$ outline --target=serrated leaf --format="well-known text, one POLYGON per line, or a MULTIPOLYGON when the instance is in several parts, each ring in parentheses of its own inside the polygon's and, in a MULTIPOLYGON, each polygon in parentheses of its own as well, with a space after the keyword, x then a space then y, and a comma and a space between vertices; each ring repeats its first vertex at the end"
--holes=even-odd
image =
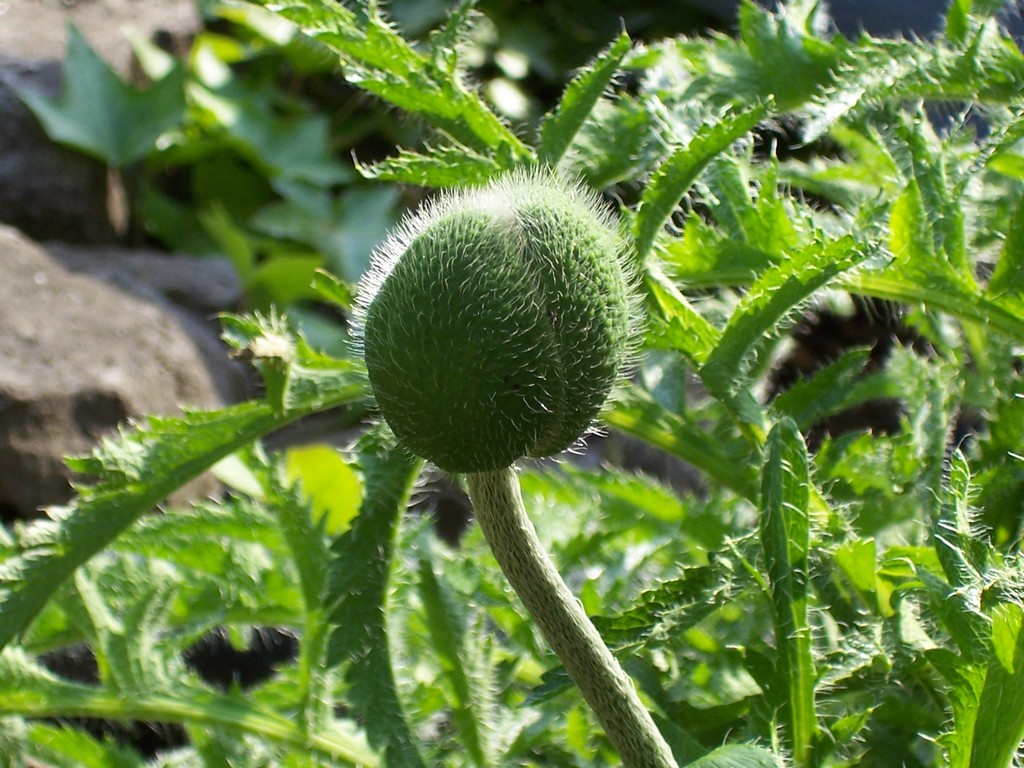
POLYGON ((815 678, 808 610, 810 531, 809 507, 810 497, 809 461, 802 436, 793 421, 786 419, 775 424, 766 442, 760 507, 759 528, 774 609, 776 654, 775 685, 779 687, 775 695, 787 728, 790 746, 798 765, 810 765, 817 727, 814 696, 815 678))
POLYGON ((570 147, 574 138, 589 117, 610 83, 631 45, 628 35, 622 33, 616 41, 579 72, 569 85, 555 109, 545 117, 541 125, 537 153, 538 161, 556 167, 570 147))
MULTIPOLYGON (((95 485, 78 487, 78 494, 59 521, 45 521, 27 527, 17 554, 4 560, 0 577, 0 648, 24 630, 58 587, 82 564, 113 541, 122 531, 177 489, 234 451, 265 434, 310 413, 354 402, 365 395, 365 379, 361 367, 353 362, 325 358, 304 347, 300 340, 284 410, 279 411, 266 402, 250 402, 210 412, 187 412, 183 418, 150 418, 147 425, 104 441, 90 457, 70 462, 76 471, 99 476, 95 485)), ((245 327, 258 334, 267 329, 256 320, 245 327)))
POLYGON ((493 156, 481 154, 471 149, 455 145, 448 145, 421 152, 401 150, 397 156, 380 161, 368 166, 360 166, 359 170, 364 178, 408 184, 430 188, 445 188, 484 183, 510 165, 501 162, 493 156))
POLYGON ((70 25, 67 57, 63 67, 64 89, 59 97, 52 99, 24 88, 18 93, 41 122, 52 140, 74 146, 116 168, 140 159, 153 150, 159 137, 182 121, 185 109, 184 72, 179 65, 148 88, 140 91, 126 84, 92 49, 74 25, 70 25))
POLYGON ((663 142, 647 101, 642 101, 621 92, 615 99, 602 98, 594 106, 587 121, 581 126, 574 139, 570 152, 563 157, 560 168, 568 175, 581 176, 593 189, 604 189, 610 186, 649 173, 649 168, 664 152, 663 142))
MULTIPOLYGON (((779 260, 779 253, 784 246, 782 242, 773 239, 771 251, 767 252, 747 242, 750 236, 737 237, 729 232, 722 232, 698 216, 689 216, 686 222, 682 237, 674 240, 666 245, 663 252, 666 260, 666 268, 675 280, 690 288, 699 288, 749 284, 760 273, 779 260)), ((758 208, 748 203, 746 207, 752 219, 758 216, 758 208)), ((719 205, 713 205, 713 212, 717 217, 720 212, 719 205)))
MULTIPOLYGON (((233 556, 232 548, 238 546, 240 554, 255 545, 277 557, 285 558, 289 555, 279 527, 267 508, 246 499, 233 497, 217 503, 209 502, 184 510, 169 510, 159 516, 147 516, 116 540, 114 550, 167 561, 193 574, 223 574, 227 579, 227 560, 233 556), (213 556, 220 551, 222 557, 213 556)), ((256 497, 263 498, 264 492, 260 486, 256 497)), ((252 473, 254 484, 259 479, 252 473)))
POLYGON ((678 578, 643 592, 630 608, 614 616, 593 617, 594 623, 607 643, 619 646, 642 644, 656 645, 671 642, 716 610, 734 599, 744 585, 728 558, 718 557, 713 566, 690 567, 678 578))
POLYGON ((432 559, 422 556, 419 563, 419 593, 423 602, 432 648, 444 673, 452 687, 452 716, 459 731, 459 742, 468 752, 473 764, 482 767, 494 764, 495 752, 493 740, 494 728, 488 693, 489 680, 479 678, 488 671, 481 669, 481 654, 486 653, 487 643, 483 637, 471 635, 465 609, 461 610, 450 588, 435 571, 432 559))
POLYGON ((945 747, 947 763, 951 768, 970 768, 973 745, 974 730, 978 712, 978 704, 985 679, 985 667, 967 662, 961 657, 945 649, 938 648, 925 651, 925 656, 951 687, 947 694, 953 714, 953 728, 939 737, 940 743, 945 747))
POLYGON ((821 369, 808 378, 801 379, 772 401, 772 408, 778 412, 793 419, 801 430, 809 429, 820 420, 846 407, 850 407, 871 352, 869 348, 854 348, 846 352, 837 360, 821 369))
POLYGON ((756 126, 768 113, 768 105, 762 104, 743 112, 727 115, 714 125, 708 124, 701 127, 691 141, 684 147, 677 148, 656 170, 643 193, 634 226, 635 248, 638 259, 642 262, 652 249, 655 239, 703 168, 715 157, 756 126))
POLYGON ((79 569, 74 576, 75 587, 91 623, 88 635, 96 655, 101 679, 108 689, 129 696, 138 691, 154 692, 166 690, 181 681, 172 679, 168 652, 160 646, 157 637, 173 596, 172 584, 156 566, 136 568, 134 564, 111 563, 108 567, 99 569, 79 569), (124 585, 126 580, 140 586, 131 593, 124 585), (112 584, 118 585, 122 589, 109 589, 112 584))
MULTIPOLYGON (((299 651, 298 667, 293 690, 297 701, 296 724, 304 733, 315 733, 330 716, 326 704, 328 693, 326 653, 329 630, 327 612, 323 607, 328 598, 327 588, 329 565, 327 539, 324 528, 325 516, 314 510, 309 500, 316 494, 307 488, 304 494, 293 484, 286 484, 284 470, 276 459, 268 459, 258 447, 251 447, 247 453, 248 461, 264 490, 264 503, 277 519, 298 579, 303 599, 302 640, 299 651)), ((330 491, 315 485, 317 491, 330 491)))
POLYGON ((812 243, 768 270, 756 280, 729 319, 718 343, 700 372, 702 379, 711 391, 724 400, 743 390, 744 375, 743 363, 746 356, 768 338, 777 338, 782 332, 781 323, 802 305, 811 295, 866 259, 869 253, 868 247, 845 235, 837 240, 812 243))
POLYGON ((216 694, 200 687, 182 686, 172 691, 141 691, 127 697, 121 693, 64 680, 45 669, 18 648, 6 648, 0 654, 0 715, 17 715, 35 718, 89 717, 125 721, 145 720, 153 722, 179 723, 228 728, 365 768, 381 765, 375 752, 367 747, 363 738, 347 723, 335 720, 312 734, 304 734, 287 715, 265 711, 246 697, 216 694))
POLYGON ((969 29, 962 26, 956 2, 950 7, 953 40, 937 39, 924 46, 919 41, 897 38, 876 39, 864 35, 843 50, 832 71, 833 81, 828 89, 821 90, 805 108, 809 118, 804 128, 804 136, 809 142, 819 138, 844 119, 855 119, 877 105, 906 103, 918 100, 945 101, 952 99, 964 102, 1015 105, 1024 84, 1024 57, 1015 43, 1002 32, 994 21, 980 22, 976 17, 969 20, 969 29))
MULTIPOLYGON (((932 467, 924 466, 935 481, 924 486, 923 493, 932 496, 937 485, 941 488, 932 515, 932 539, 945 579, 923 578, 931 596, 932 608, 939 616, 966 659, 973 662, 984 657, 989 630, 988 621, 982 610, 981 597, 991 554, 991 547, 975 535, 970 522, 969 503, 971 492, 971 475, 966 460, 959 452, 954 453, 948 464, 934 452, 940 443, 936 440, 930 453, 932 467)), ((947 423, 943 416, 937 416, 927 433, 942 436, 943 431, 936 426, 947 423)), ((932 411, 940 411, 939 407, 933 406, 932 411)))
POLYGON ((990 279, 987 292, 990 297, 996 300, 1004 298, 1014 300, 1019 304, 1024 305, 1024 199, 1023 197, 1014 210, 1008 227, 997 265, 990 279))
POLYGON ((969 17, 972 4, 971 0, 951 0, 946 16, 946 26, 945 30, 947 39, 954 43, 963 43, 966 39, 969 27, 969 17))
POLYGON ((423 768, 424 764, 405 716, 395 680, 386 625, 386 607, 396 531, 422 463, 395 449, 371 441, 365 441, 358 455, 365 491, 362 507, 351 528, 332 545, 332 567, 329 592, 339 598, 329 617, 335 628, 328 643, 327 666, 348 663, 349 703, 366 724, 370 744, 383 750, 388 768, 423 768))
POLYGON ((822 12, 819 3, 793 2, 779 8, 776 14, 769 13, 750 0, 743 0, 739 12, 740 34, 751 63, 756 71, 761 89, 775 97, 782 109, 791 109, 806 102, 830 83, 832 69, 837 62, 838 49, 811 34, 816 15, 822 12))
MULTIPOLYGON (((166 620, 166 625, 189 633, 202 632, 225 623, 261 626, 303 626, 307 608, 304 585, 293 559, 293 551, 285 540, 280 523, 265 507, 248 499, 232 496, 220 502, 210 502, 185 510, 169 510, 160 515, 147 515, 110 545, 110 550, 129 560, 146 558, 173 566, 175 575, 161 577, 174 580, 176 596, 172 610, 166 620)), ((62 640, 62 634, 50 641, 45 622, 46 611, 33 626, 25 642, 32 647, 47 647, 62 640)), ((65 608, 65 601, 58 598, 52 605, 65 608)), ((59 622, 51 631, 61 632, 59 622)))
POLYGON ((33 759, 53 768, 79 768, 83 766, 102 766, 106 768, 143 768, 146 764, 142 757, 136 752, 111 740, 100 740, 82 730, 71 727, 58 727, 41 723, 33 723, 28 730, 26 750, 33 759))
POLYGON ((430 34, 431 54, 436 64, 450 75, 456 75, 458 71, 460 48, 469 33, 471 24, 475 14, 476 0, 460 0, 456 6, 451 10, 443 26, 430 34))
POLYGON ((484 103, 479 96, 465 88, 457 72, 448 71, 447 57, 441 56, 441 67, 429 53, 419 53, 380 17, 376 5, 371 5, 357 13, 349 10, 339 3, 324 3, 317 0, 298 0, 284 4, 268 3, 262 0, 262 4, 273 6, 282 15, 298 24, 304 32, 341 55, 345 75, 349 82, 378 96, 406 112, 419 115, 457 142, 483 153, 493 152, 504 145, 513 158, 527 160, 531 153, 515 135, 484 103))
POLYGON ((644 281, 650 298, 648 303, 651 323, 648 333, 648 343, 656 347, 666 347, 680 351, 696 366, 704 365, 720 339, 720 331, 695 310, 678 288, 655 265, 648 265, 644 274, 644 281))
POLYGON ((893 204, 889 219, 889 246, 896 258, 911 261, 931 262, 935 260, 935 248, 924 200, 921 194, 921 188, 915 180, 911 180, 893 204))

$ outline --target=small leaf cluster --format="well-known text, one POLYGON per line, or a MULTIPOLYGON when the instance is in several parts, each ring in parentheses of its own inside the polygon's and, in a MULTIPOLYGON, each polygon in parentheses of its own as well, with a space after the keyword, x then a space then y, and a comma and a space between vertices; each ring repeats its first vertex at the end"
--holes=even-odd
MULTIPOLYGON (((680 765, 921 766, 1014 766, 1024 735, 1024 464, 1021 342, 1024 334, 1024 55, 999 26, 1000 3, 954 0, 935 40, 846 38, 830 33, 820 2, 793 0, 772 13, 742 2, 737 34, 663 39, 638 46, 622 35, 570 80, 560 101, 532 126, 513 130, 469 82, 464 43, 479 22, 471 3, 460 3, 437 31, 414 45, 374 5, 290 0, 231 6, 224 13, 260 22, 306 60, 339 69, 346 82, 417 122, 417 136, 359 164, 376 215, 399 199, 391 182, 428 188, 476 185, 508 171, 538 167, 579 179, 616 203, 643 299, 644 333, 637 370, 600 416, 610 432, 585 459, 527 466, 521 478, 526 505, 567 580, 642 692, 680 765), (845 330, 815 355, 807 354, 816 332, 829 323, 845 330)), ((227 318, 226 339, 262 372, 267 397, 224 409, 133 425, 72 465, 84 479, 71 505, 0 536, 0 746, 20 765, 615 765, 617 758, 530 622, 521 614, 474 527, 454 547, 437 539, 429 515, 429 470, 396 447, 387 431, 366 420, 367 373, 352 353, 324 354, 277 314, 227 318), (217 628, 242 645, 250 629, 270 625, 294 636, 298 652, 265 681, 219 689, 182 661, 198 639, 217 628), (271 452, 260 441, 289 422, 328 410, 359 438, 350 446, 271 452), (155 722, 180 730, 174 744, 150 756, 60 718, 155 722), (170 492, 211 467, 229 488, 222 499, 149 515, 170 492), (95 679, 80 681, 60 672, 60 655, 85 648, 95 661, 95 679)), ((318 160, 273 178, 276 190, 312 220, 348 221, 314 175, 318 160)), ((316 277, 316 295, 347 313, 354 274, 316 277)), ((188 105, 208 116, 229 113, 212 80, 188 105)), ((217 131, 236 148, 260 144, 249 120, 217 131)), ((300 111, 287 118, 313 136, 316 117, 300 111)), ((311 141, 267 145, 294 153, 324 145, 311 141)), ((245 90, 244 77, 228 67, 222 87, 245 90)))

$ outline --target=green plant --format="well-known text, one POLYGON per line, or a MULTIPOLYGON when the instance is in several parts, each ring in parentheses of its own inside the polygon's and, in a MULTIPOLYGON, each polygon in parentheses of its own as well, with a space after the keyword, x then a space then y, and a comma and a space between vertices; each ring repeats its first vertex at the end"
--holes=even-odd
POLYGON ((576 441, 605 401, 627 352, 629 335, 628 289, 616 235, 592 199, 553 176, 516 174, 466 194, 453 195, 405 225, 399 237, 386 245, 365 290, 364 354, 371 387, 384 417, 403 445, 448 471, 466 473, 475 515, 501 567, 596 714, 627 766, 675 766, 671 753, 633 687, 545 553, 523 507, 513 463, 526 456, 543 457, 559 453, 576 441))
MULTIPOLYGON (((524 506, 544 522, 537 531, 610 650, 628 672, 679 765, 1014 766, 1024 733, 1024 580, 1021 557, 1024 409, 1020 381, 1024 259, 1024 54, 1000 31, 997 2, 952 1, 943 35, 929 42, 826 36, 816 2, 792 2, 773 14, 743 3, 736 37, 666 39, 637 48, 623 35, 576 76, 529 140, 511 130, 466 83, 460 45, 473 26, 472 5, 464 2, 423 44, 410 45, 372 7, 295 0, 272 7, 296 45, 339 59, 346 79, 420 121, 433 138, 358 168, 375 181, 448 188, 483 184, 506 173, 544 167, 612 194, 642 296, 644 321, 636 371, 599 414, 616 438, 600 442, 602 469, 527 463, 520 476, 524 506), (615 462, 621 434, 689 465, 700 477, 686 492, 615 462), (880 330, 834 346, 809 369, 790 349, 806 344, 817 325, 853 318, 880 330)), ((260 362, 267 399, 133 427, 72 465, 97 479, 52 519, 3 532, 0 592, 0 753, 26 765, 614 765, 619 758, 529 621, 516 610, 475 527, 453 549, 435 539, 429 519, 403 515, 423 467, 378 426, 366 426, 352 450, 266 453, 258 438, 304 416, 333 408, 356 423, 371 388, 359 359, 320 353, 279 316, 226 318, 227 340, 260 362), (297 658, 250 690, 216 690, 182 663, 182 653, 211 627, 287 626, 299 637, 297 658), (74 716, 180 723, 184 734, 176 746, 152 756, 49 719, 74 716), (223 500, 147 515, 170 491, 211 466, 232 488, 223 500), (96 655, 99 681, 80 684, 50 669, 52 654, 83 644, 96 655)), ((351 286, 320 275, 317 295, 347 309, 351 286)))
POLYGON ((365 307, 364 352, 371 386, 386 421, 406 446, 449 472, 475 472, 501 469, 526 456, 542 457, 560 453, 576 441, 604 403, 627 354, 630 334, 628 288, 617 234, 591 198, 554 178, 511 176, 485 188, 451 196, 403 226, 398 237, 385 246, 364 294, 365 307))

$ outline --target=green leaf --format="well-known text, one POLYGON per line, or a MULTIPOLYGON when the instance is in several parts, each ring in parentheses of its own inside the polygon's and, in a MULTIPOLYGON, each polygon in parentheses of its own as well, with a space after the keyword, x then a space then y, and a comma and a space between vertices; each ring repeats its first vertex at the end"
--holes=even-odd
POLYGON ((388 768, 423 768, 424 763, 417 749, 417 742, 407 722, 399 696, 392 666, 387 627, 387 602, 395 536, 422 463, 398 450, 379 443, 372 437, 364 440, 358 459, 364 482, 365 494, 360 512, 350 529, 332 545, 332 568, 329 592, 339 598, 330 615, 331 623, 336 627, 329 640, 327 662, 331 666, 348 662, 348 700, 354 712, 365 722, 371 745, 383 750, 388 768))
POLYGON ((547 115, 541 125, 537 153, 538 161, 556 167, 570 147, 574 138, 589 117, 614 76, 631 45, 628 35, 622 33, 616 41, 579 72, 567 88, 555 110, 547 115))
POLYGON ((739 13, 740 34, 758 78, 762 91, 771 94, 783 109, 791 109, 807 102, 831 82, 831 70, 838 61, 836 49, 819 38, 814 37, 811 31, 817 15, 822 12, 818 2, 804 0, 785 4, 774 14, 767 12, 750 0, 743 0, 739 13))
POLYGON ((965 42, 969 28, 969 18, 972 4, 971 0, 952 0, 946 15, 946 38, 952 42, 958 44, 965 42))
POLYGON ((773 687, 779 686, 772 694, 786 724, 790 747, 798 765, 811 766, 817 727, 814 696, 815 675, 808 615, 810 528, 809 510, 810 496, 809 462, 802 437, 793 420, 785 419, 774 426, 767 439, 760 505, 759 529, 768 574, 775 620, 776 665, 773 687))
POLYGON ((319 270, 314 274, 312 286, 321 300, 347 311, 351 311, 355 302, 354 292, 351 286, 334 275, 323 270, 319 270))
POLYGON ((970 768, 982 768, 1011 765, 1024 740, 1024 609, 1020 604, 1008 603, 997 606, 993 612, 991 636, 992 653, 978 703, 970 768))
POLYGON ((648 331, 648 344, 657 347, 666 347, 680 351, 696 366, 704 365, 719 341, 720 333, 712 324, 696 311, 687 299, 656 265, 648 264, 645 270, 645 285, 649 294, 648 306, 651 325, 648 331))
POLYGON ((33 91, 22 89, 19 94, 43 125, 52 140, 73 146, 115 167, 120 167, 144 157, 154 149, 157 138, 181 122, 185 108, 183 69, 178 66, 148 88, 140 91, 127 85, 92 49, 74 26, 69 24, 68 54, 63 69, 64 91, 57 99, 51 99, 33 91))
POLYGON ((305 734, 284 714, 267 711, 254 705, 250 697, 215 694, 199 687, 183 686, 171 691, 141 691, 126 698, 122 693, 63 680, 41 666, 18 648, 6 648, 0 654, 0 715, 17 715, 35 718, 61 718, 84 717, 115 720, 197 724, 209 727, 224 727, 297 748, 363 768, 381 765, 380 760, 350 725, 341 721, 333 721, 312 734, 305 734))
POLYGON ((362 486, 357 474, 345 461, 336 448, 326 444, 314 444, 288 448, 285 453, 285 464, 291 478, 300 481, 303 494, 310 504, 318 526, 322 526, 326 534, 332 538, 340 535, 346 530, 358 512, 362 502, 362 486))
POLYGON ((102 766, 106 768, 142 768, 147 764, 137 753, 110 740, 101 741, 82 730, 72 727, 58 727, 41 723, 34 723, 29 727, 27 737, 28 745, 27 750, 34 760, 55 768, 79 768, 83 766, 102 766))
POLYGON ((969 506, 972 491, 970 470, 962 454, 956 451, 947 464, 938 449, 944 443, 948 414, 932 415, 929 434, 941 436, 942 442, 936 439, 929 456, 931 468, 926 462, 922 472, 931 475, 933 482, 923 485, 922 493, 933 497, 936 486, 941 487, 931 525, 932 542, 947 581, 925 579, 932 597, 932 605, 966 658, 974 662, 984 656, 989 629, 988 620, 982 611, 981 598, 992 553, 989 545, 978 537, 971 524, 969 506))
POLYGON ((509 166, 489 154, 482 154, 470 148, 453 144, 429 149, 424 152, 400 151, 398 155, 358 169, 364 178, 408 184, 430 188, 443 188, 482 184, 509 166))
POLYGON ((252 270, 247 281, 246 287, 249 294, 249 306, 255 310, 267 311, 276 306, 287 306, 301 301, 314 299, 317 295, 312 286, 314 274, 323 266, 323 258, 318 255, 302 255, 298 256, 282 256, 265 260, 252 270))
POLYGON ((718 557, 714 566, 690 567, 678 578, 643 592, 631 607, 613 616, 593 617, 593 621, 606 642, 619 646, 631 646, 639 643, 657 645, 675 642, 682 634, 712 613, 736 598, 744 581, 735 570, 734 564, 726 557, 718 557))
POLYGON ((941 311, 959 319, 978 323, 985 328, 1017 340, 1024 340, 1024 306, 1007 295, 993 298, 980 293, 972 282, 941 268, 919 266, 915 268, 894 267, 881 272, 860 272, 843 281, 844 286, 857 293, 941 311))
MULTIPOLYGON (((210 412, 186 412, 183 418, 150 418, 146 426, 104 441, 90 457, 68 462, 77 472, 99 476, 95 485, 78 487, 78 496, 55 519, 33 523, 24 530, 18 550, 0 564, 0 648, 7 644, 27 627, 55 591, 73 571, 113 541, 126 528, 177 489, 225 457, 264 434, 311 413, 353 402, 365 396, 365 373, 354 362, 321 358, 300 343, 284 410, 279 412, 267 402, 249 402, 210 412)), ((256 320, 242 326, 258 335, 264 327, 256 320)))
POLYGON ((295 0, 286 4, 277 4, 277 12, 297 23, 306 34, 335 51, 341 58, 347 80, 354 85, 375 94, 407 113, 419 115, 456 142, 487 154, 504 147, 510 157, 527 161, 532 154, 515 135, 484 103, 479 96, 465 87, 459 74, 450 69, 450 57, 443 55, 436 59, 429 53, 420 53, 380 17, 376 3, 356 13, 335 2, 325 3, 318 0, 295 0))
POLYGON ((203 228, 216 244, 220 252, 230 260, 243 285, 247 287, 255 270, 256 256, 253 246, 246 234, 235 222, 222 202, 216 200, 208 209, 197 213, 197 217, 203 228))
POLYGON ((822 419, 854 404, 853 400, 870 356, 870 348, 854 348, 844 353, 839 359, 816 372, 813 376, 799 380, 772 402, 772 408, 779 413, 792 418, 801 430, 807 430, 822 419))
POLYGON ((284 468, 277 462, 266 458, 260 449, 253 447, 247 453, 248 463, 264 488, 264 503, 277 519, 299 582, 303 599, 302 641, 300 645, 297 674, 294 689, 297 702, 296 724, 304 733, 314 733, 329 719, 326 653, 328 636, 328 619, 324 604, 328 600, 327 585, 329 565, 327 540, 324 528, 326 513, 313 520, 316 513, 307 499, 316 497, 316 491, 331 490, 318 487, 309 480, 316 490, 306 490, 304 497, 296 486, 286 484, 284 468))
POLYGON ((874 539, 866 538, 848 539, 836 548, 834 556, 835 562, 847 582, 861 595, 865 597, 871 608, 878 610, 886 615, 890 614, 887 603, 889 593, 879 594, 880 586, 877 574, 877 547, 874 539))
POLYGON ((444 71, 455 76, 458 72, 460 48, 470 34, 475 15, 476 0, 460 0, 450 12, 443 26, 430 34, 431 53, 436 64, 444 71))
POLYGON ((762 274, 749 289, 730 318, 717 345, 701 370, 701 377, 710 390, 724 401, 743 391, 742 383, 745 377, 744 360, 749 353, 765 344, 766 340, 777 338, 782 332, 781 323, 814 293, 867 258, 869 249, 848 235, 835 240, 812 243, 762 274))
POLYGON ((308 245, 322 256, 328 270, 348 284, 355 284, 367 269, 372 251, 382 242, 397 219, 398 190, 390 185, 352 186, 339 195, 303 184, 279 183, 278 187, 285 199, 262 208, 250 222, 255 229, 276 238, 290 240, 308 245))
POLYGON ((714 481, 750 500, 757 499, 756 476, 749 465, 749 448, 745 445, 722 443, 721 439, 705 432, 684 414, 673 413, 658 404, 648 395, 637 388, 632 387, 625 390, 600 417, 611 427, 632 435, 656 447, 682 459, 708 474, 714 481))
POLYGON ((929 219, 921 193, 921 188, 915 180, 911 180, 893 204, 889 219, 889 247, 898 260, 914 262, 935 262, 936 253, 929 219))
POLYGON ((621 93, 614 99, 602 98, 594 106, 587 120, 579 129, 574 139, 571 152, 563 156, 560 167, 567 175, 579 176, 595 189, 602 189, 649 173, 649 166, 664 154, 663 142, 649 103, 621 93))
POLYGON ((169 580, 165 578, 158 567, 115 562, 93 569, 78 569, 74 575, 75 589, 80 598, 90 625, 87 630, 91 645, 96 655, 101 680, 111 691, 130 696, 137 692, 165 692, 182 683, 182 675, 174 675, 172 670, 180 672, 178 665, 169 663, 168 651, 158 637, 173 594, 169 580))
POLYGON ((432 558, 424 556, 419 561, 419 591, 425 611, 432 649, 437 655, 437 660, 452 687, 452 716, 458 729, 458 741, 468 752, 473 764, 482 768, 495 764, 494 726, 489 720, 490 711, 489 678, 480 676, 488 673, 482 669, 490 646, 482 634, 471 634, 466 615, 449 586, 435 572, 432 558))
POLYGON ((990 279, 987 292, 988 296, 997 301, 1005 297, 1024 306, 1024 198, 1022 198, 1014 209, 996 267, 990 279))
POLYGON ((727 115, 714 125, 708 124, 701 127, 691 141, 684 147, 678 147, 656 170, 643 193, 634 226, 635 246, 637 257, 642 263, 650 252, 657 236, 699 174, 715 156, 724 151, 740 138, 751 130, 768 114, 768 104, 762 104, 743 112, 727 115))
POLYGON ((947 755, 947 764, 952 768, 971 768, 974 731, 978 713, 978 704, 985 681, 985 671, 983 666, 967 662, 963 658, 941 647, 926 651, 925 656, 951 687, 947 694, 953 714, 953 728, 939 736, 939 741, 945 748, 947 755))
POLYGON ((326 187, 350 180, 353 173, 334 156, 329 122, 326 116, 296 110, 297 114, 279 115, 280 109, 267 92, 254 89, 230 80, 216 89, 206 88, 197 83, 189 90, 196 108, 203 110, 208 119, 223 129, 226 139, 271 179, 306 183, 319 187, 326 187))
MULTIPOLYGON (((135 562, 145 558, 168 566, 171 570, 153 578, 174 583, 175 599, 163 625, 176 631, 180 639, 221 625, 284 626, 301 628, 309 619, 305 596, 306 589, 291 548, 285 539, 277 512, 249 499, 232 495, 221 502, 209 502, 185 510, 170 509, 159 515, 146 515, 108 547, 122 561, 135 562)), ((41 651, 88 639, 68 632, 63 614, 76 615, 78 610, 61 597, 64 593, 59 592, 24 639, 27 647, 41 651)), ((134 583, 142 577, 115 582, 107 575, 100 588, 115 594, 134 595, 134 583)), ((287 706, 294 707, 301 697, 299 686, 293 684, 287 706)), ((258 496, 267 495, 260 487, 258 496)))
MULTIPOLYGON (((699 216, 689 216, 686 222, 682 236, 666 244, 663 252, 666 263, 666 268, 675 280, 691 289, 747 284, 771 265, 779 260, 778 254, 774 252, 765 252, 728 233, 719 230, 699 216)), ((782 247, 782 243, 774 242, 773 251, 782 247)), ((752 215, 756 216, 757 212, 753 206, 748 206, 752 215)))
POLYGON ((685 768, 782 768, 785 764, 781 758, 764 748, 745 745, 726 745, 715 750, 701 758, 688 764, 685 768))

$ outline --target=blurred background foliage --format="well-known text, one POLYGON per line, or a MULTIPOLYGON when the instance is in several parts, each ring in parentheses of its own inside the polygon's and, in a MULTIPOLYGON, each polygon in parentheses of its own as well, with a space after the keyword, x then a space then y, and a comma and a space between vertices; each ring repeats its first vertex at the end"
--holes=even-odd
MULTIPOLYGON (((362 179, 355 167, 385 158, 397 147, 417 149, 431 141, 432 131, 344 80, 335 55, 266 9, 248 4, 202 0, 199 5, 203 26, 191 40, 134 40, 139 67, 136 84, 123 84, 81 37, 73 32, 65 65, 66 93, 56 104, 35 96, 28 99, 52 137, 92 154, 116 169, 127 191, 130 241, 199 256, 228 255, 242 280, 249 309, 287 308, 289 316, 317 346, 338 353, 344 344, 343 317, 320 303, 311 285, 314 272, 324 268, 351 287, 365 270, 371 252, 405 209, 417 201, 417 190, 362 179)), ((634 40, 657 40, 679 34, 703 32, 722 21, 685 3, 548 1, 487 0, 476 5, 477 18, 460 44, 460 66, 494 108, 521 136, 533 137, 540 117, 556 103, 571 75, 625 28, 634 40)), ((394 0, 386 11, 402 35, 413 41, 425 41, 458 4, 441 0, 394 0)))

